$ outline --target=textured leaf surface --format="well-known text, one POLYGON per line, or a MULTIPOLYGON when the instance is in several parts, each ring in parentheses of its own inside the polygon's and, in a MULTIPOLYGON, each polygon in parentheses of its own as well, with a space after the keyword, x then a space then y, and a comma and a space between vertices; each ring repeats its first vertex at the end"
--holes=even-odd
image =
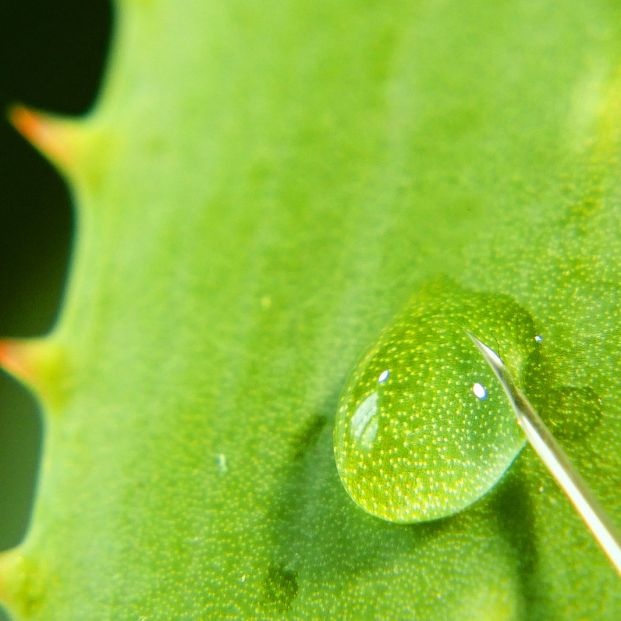
POLYGON ((453 2, 279 2, 132 1, 121 2, 115 54, 101 102, 89 120, 54 128, 64 148, 50 150, 76 188, 79 232, 69 292, 59 327, 31 360, 47 398, 44 462, 33 525, 23 546, 0 559, 0 591, 19 620, 252 618, 617 619, 621 616, 621 588, 614 572, 527 448, 493 492, 461 514, 438 522, 403 526, 368 516, 350 500, 337 477, 330 434, 339 392, 358 357, 426 279, 442 272, 469 289, 511 295, 533 316, 543 335, 540 388, 530 395, 617 521, 621 522, 620 269, 621 12, 614 2, 453 2))

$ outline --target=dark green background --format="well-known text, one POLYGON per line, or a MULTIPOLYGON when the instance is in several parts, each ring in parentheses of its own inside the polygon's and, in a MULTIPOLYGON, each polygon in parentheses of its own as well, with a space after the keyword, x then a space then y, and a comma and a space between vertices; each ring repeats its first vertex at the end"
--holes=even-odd
MULTIPOLYGON (((13 130, 6 119, 6 108, 15 102, 60 114, 79 115, 88 110, 96 96, 109 42, 112 18, 110 3, 103 0, 19 0, 0 0, 0 106, 3 112, 0 124, 0 338, 43 335, 53 325, 63 290, 72 237, 72 216, 70 195, 66 184, 51 166, 13 130)), ((27 525, 36 477, 42 429, 35 401, 29 393, 4 373, 0 373, 0 550, 14 546, 22 538, 27 525)))

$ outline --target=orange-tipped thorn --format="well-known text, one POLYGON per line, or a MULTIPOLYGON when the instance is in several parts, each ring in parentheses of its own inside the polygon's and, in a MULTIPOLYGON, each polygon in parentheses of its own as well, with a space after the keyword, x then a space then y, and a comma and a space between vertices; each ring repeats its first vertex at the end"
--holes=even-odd
POLYGON ((22 557, 17 548, 7 551, 3 551, 0 555, 0 601, 5 604, 9 603, 11 591, 10 584, 11 582, 19 579, 20 569, 20 565, 22 561, 22 557))
POLYGON ((58 405, 66 384, 66 367, 62 348, 58 345, 45 339, 36 340, 0 340, 0 367, 33 389, 43 400, 51 405, 58 405))
POLYGON ((17 341, 5 340, 0 341, 0 366, 9 373, 27 382, 31 378, 32 370, 27 360, 26 352, 26 348, 17 341))
POLYGON ((75 149, 74 142, 74 129, 69 122, 32 110, 20 105, 14 105, 9 108, 8 113, 9 120, 16 130, 21 134, 46 157, 61 168, 66 169, 71 168, 73 162, 75 149))
POLYGON ((42 574, 41 565, 23 552, 22 547, 17 547, 0 553, 0 602, 12 613, 11 618, 33 618, 36 607, 41 600, 48 581, 47 577, 42 574))

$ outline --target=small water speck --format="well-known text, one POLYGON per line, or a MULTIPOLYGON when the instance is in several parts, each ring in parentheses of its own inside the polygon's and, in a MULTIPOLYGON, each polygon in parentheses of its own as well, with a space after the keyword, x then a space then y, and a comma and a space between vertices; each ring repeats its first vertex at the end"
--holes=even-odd
POLYGON ((240 578, 240 582, 243 583, 245 583, 247 579, 247 575, 245 574, 243 574, 240 578))
POLYGON ((387 369, 386 369, 379 375, 378 379, 378 383, 382 383, 386 382, 390 375, 390 371, 387 369))
POLYGON ((216 458, 216 461, 218 469, 221 474, 225 474, 228 470, 226 455, 222 453, 219 453, 216 458))
POLYGON ((488 396, 488 392, 487 390, 482 384, 478 383, 474 383, 472 387, 472 391, 476 397, 480 400, 486 400, 488 396))
POLYGON ((539 335, 535 335, 534 338, 535 342, 537 343, 541 343, 543 340, 543 336, 539 335))

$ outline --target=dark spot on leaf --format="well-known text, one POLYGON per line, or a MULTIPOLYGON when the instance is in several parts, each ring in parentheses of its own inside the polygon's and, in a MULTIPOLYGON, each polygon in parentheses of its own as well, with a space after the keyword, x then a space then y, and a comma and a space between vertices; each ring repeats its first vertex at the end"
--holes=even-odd
POLYGON ((273 607, 282 612, 289 610, 298 591, 297 573, 289 569, 282 565, 269 565, 264 584, 265 602, 269 607, 273 607))

